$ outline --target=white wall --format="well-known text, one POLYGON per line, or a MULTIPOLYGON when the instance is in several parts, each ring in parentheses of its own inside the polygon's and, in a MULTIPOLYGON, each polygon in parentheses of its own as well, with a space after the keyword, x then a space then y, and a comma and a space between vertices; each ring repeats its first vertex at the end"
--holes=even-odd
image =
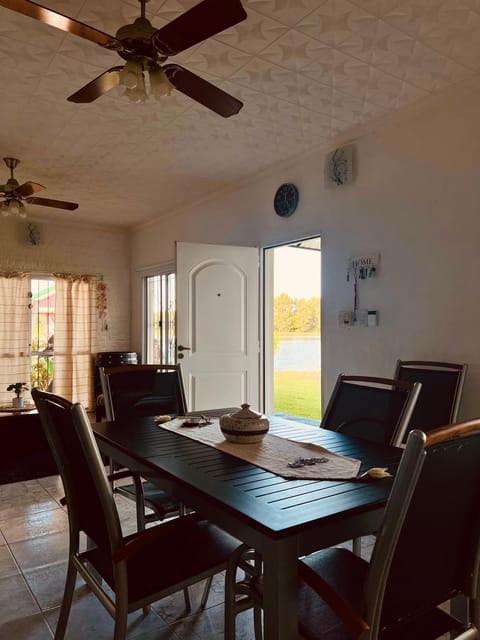
POLYGON ((317 234, 322 236, 323 259, 322 342, 324 399, 329 396, 338 372, 392 376, 397 358, 466 361, 469 367, 461 417, 480 415, 480 400, 476 392, 480 379, 480 305, 477 282, 480 271, 480 183, 479 90, 469 89, 444 99, 442 106, 430 107, 357 142, 357 177, 354 184, 340 189, 325 189, 323 174, 323 154, 313 155, 235 192, 188 209, 136 231, 132 236, 132 271, 133 345, 139 350, 141 331, 140 276, 136 270, 149 265, 173 260, 175 240, 264 246, 317 234), (346 282, 345 273, 348 257, 363 252, 380 252, 381 261, 378 277, 360 284, 360 306, 378 308, 380 321, 379 328, 338 328, 338 311, 353 306, 352 285, 346 282), (284 181, 295 182, 301 191, 298 211, 290 219, 281 219, 274 215, 272 204, 274 191, 284 181))
POLYGON ((108 311, 107 316, 107 330, 101 332, 98 351, 117 351, 130 350, 130 297, 129 242, 127 234, 123 231, 87 228, 60 222, 38 222, 41 240, 38 246, 29 245, 26 238, 26 223, 9 218, 0 218, 0 270, 22 270, 30 272, 65 272, 103 275, 107 286, 108 311))

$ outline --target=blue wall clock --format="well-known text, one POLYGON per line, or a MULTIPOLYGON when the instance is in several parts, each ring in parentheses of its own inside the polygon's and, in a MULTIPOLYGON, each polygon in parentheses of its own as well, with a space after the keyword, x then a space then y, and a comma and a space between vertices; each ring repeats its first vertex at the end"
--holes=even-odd
POLYGON ((299 192, 297 187, 291 183, 284 183, 276 191, 274 199, 274 207, 276 214, 282 217, 288 217, 292 215, 298 206, 299 198, 299 192))

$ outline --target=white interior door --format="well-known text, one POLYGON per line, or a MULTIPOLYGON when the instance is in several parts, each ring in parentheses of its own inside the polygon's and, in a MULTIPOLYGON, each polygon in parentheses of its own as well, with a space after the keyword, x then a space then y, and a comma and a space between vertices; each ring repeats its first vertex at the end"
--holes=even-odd
POLYGON ((189 411, 234 406, 247 402, 257 409, 259 405, 259 253, 257 248, 176 242, 177 290, 177 361, 181 364, 189 411))

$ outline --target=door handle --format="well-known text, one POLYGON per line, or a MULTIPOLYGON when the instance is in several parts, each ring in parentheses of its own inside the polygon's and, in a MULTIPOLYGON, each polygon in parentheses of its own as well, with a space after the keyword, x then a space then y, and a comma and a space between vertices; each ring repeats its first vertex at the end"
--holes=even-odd
POLYGON ((186 346, 180 345, 179 344, 177 348, 181 353, 181 351, 190 350, 191 350, 191 348, 186 346))

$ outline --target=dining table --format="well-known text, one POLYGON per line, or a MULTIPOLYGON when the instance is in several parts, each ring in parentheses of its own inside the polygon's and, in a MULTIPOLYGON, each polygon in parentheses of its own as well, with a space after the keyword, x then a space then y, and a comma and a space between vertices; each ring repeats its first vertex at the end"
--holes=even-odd
POLYGON ((293 420, 271 416, 269 434, 301 442, 312 442, 334 453, 361 461, 358 477, 347 480, 292 479, 265 469, 219 449, 164 428, 151 417, 121 419, 96 423, 92 426, 101 452, 147 479, 237 538, 262 554, 264 566, 264 640, 292 640, 298 637, 296 593, 297 587, 297 559, 320 549, 336 545, 373 532, 378 529, 401 456, 402 449, 353 437, 319 427, 312 428, 293 420), (378 479, 365 480, 359 477, 367 470, 376 467, 387 468, 391 476, 378 479))

